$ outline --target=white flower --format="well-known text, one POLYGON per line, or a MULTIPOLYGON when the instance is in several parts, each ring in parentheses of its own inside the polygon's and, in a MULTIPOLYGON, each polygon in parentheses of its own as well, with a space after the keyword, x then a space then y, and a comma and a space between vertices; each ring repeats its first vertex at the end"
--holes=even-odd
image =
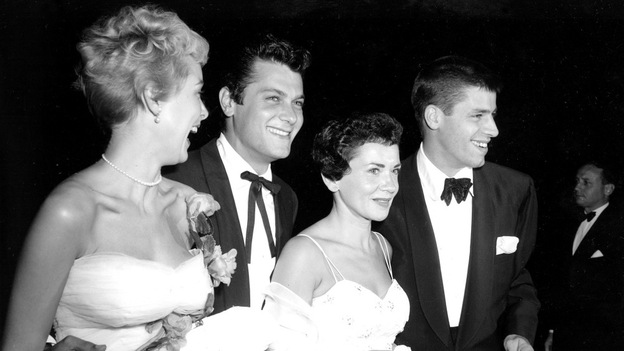
POLYGON ((199 223, 198 218, 202 212, 206 218, 212 216, 216 211, 220 209, 220 205, 210 194, 202 193, 196 193, 186 199, 187 207, 187 217, 189 221, 191 226, 191 230, 197 232, 201 232, 203 228, 198 228, 199 223))
POLYGON ((235 259, 237 253, 236 249, 231 249, 227 254, 222 254, 220 246, 216 246, 213 254, 213 258, 208 265, 208 270, 213 279, 213 284, 216 288, 221 282, 229 286, 232 276, 234 273, 237 266, 235 259))

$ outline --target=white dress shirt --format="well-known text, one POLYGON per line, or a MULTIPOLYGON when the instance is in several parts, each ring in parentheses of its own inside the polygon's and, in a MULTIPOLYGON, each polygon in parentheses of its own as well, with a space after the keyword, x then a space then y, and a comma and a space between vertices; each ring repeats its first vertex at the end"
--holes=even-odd
MULTIPOLYGON (((422 143, 417 155, 417 166, 420 177, 425 200, 435 236, 438 252, 449 323, 451 328, 459 325, 465 291, 470 253, 472 214, 472 196, 474 196, 474 186, 470 190, 471 196, 467 196, 465 201, 458 204, 454 196, 448 206, 440 197, 444 188, 445 179, 449 177, 438 169, 425 155, 422 143)), ((453 178, 468 178, 473 181, 473 168, 462 168, 453 178)))
MULTIPOLYGON (((256 208, 251 255, 251 262, 248 266, 250 289, 250 304, 252 308, 261 309, 264 298, 263 292, 270 282, 270 277, 275 265, 275 258, 272 258, 261 215, 257 205, 256 208)), ((225 168, 232 191, 243 239, 246 245, 246 235, 248 208, 248 199, 251 182, 241 178, 241 173, 248 171, 257 174, 252 168, 233 148, 222 133, 217 141, 217 148, 225 168)), ((273 195, 266 188, 262 187, 262 194, 265 205, 274 242, 276 242, 276 221, 273 195)), ((267 171, 258 175, 272 182, 272 173, 270 164, 267 171)), ((241 258, 242 252, 237 257, 237 264, 245 264, 241 258)), ((219 211, 228 211, 223 208, 219 211)), ((237 279, 235 274, 233 279, 237 279)))
POLYGON ((609 203, 607 203, 599 207, 593 211, 597 214, 589 221, 583 220, 580 224, 577 230, 573 243, 572 253, 573 255, 584 238, 597 219, 604 210, 608 207, 609 203))

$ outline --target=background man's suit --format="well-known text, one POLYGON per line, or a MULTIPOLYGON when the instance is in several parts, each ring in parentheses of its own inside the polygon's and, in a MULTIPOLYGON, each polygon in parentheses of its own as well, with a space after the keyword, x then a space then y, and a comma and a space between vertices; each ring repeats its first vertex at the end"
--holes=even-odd
POLYGON ((394 251, 392 265, 395 277, 409 296, 411 307, 410 318, 403 332, 397 338, 397 344, 406 344, 417 350, 502 350, 504 336, 511 334, 519 334, 532 341, 535 335, 539 305, 530 275, 524 268, 529 258, 534 245, 537 223, 537 202, 532 180, 527 176, 513 170, 487 162, 483 167, 474 170, 473 176, 475 196, 473 200, 471 245, 466 289, 456 343, 453 344, 448 320, 436 241, 422 190, 415 154, 404 160, 399 178, 400 190, 394 201, 388 217, 378 229, 391 243, 394 251), (512 254, 496 255, 496 243, 499 236, 515 236, 519 238, 518 250, 512 254))
MULTIPOLYGON (((237 250, 237 268, 229 286, 222 285, 215 289, 214 314, 233 306, 250 306, 250 296, 248 268, 243 236, 227 174, 217 148, 216 138, 197 150, 189 153, 189 158, 185 163, 175 166, 171 173, 165 174, 168 178, 178 181, 190 186, 199 192, 209 193, 220 203, 221 208, 212 218, 215 229, 214 238, 219 246, 220 244, 224 253, 233 248, 237 250)), ((298 201, 296 195, 290 186, 274 174, 273 181, 282 187, 275 198, 276 228, 276 239, 277 257, 291 235, 298 205, 298 201)))
POLYGON ((553 304, 558 305, 553 346, 553 350, 615 350, 624 349, 624 318, 623 314, 624 282, 624 211, 612 202, 598 217, 581 242, 572 256, 572 247, 579 221, 570 221, 571 225, 565 231, 566 241, 559 246, 564 250, 558 256, 559 265, 563 268, 561 276, 567 278, 563 282, 563 288, 554 297, 553 304))

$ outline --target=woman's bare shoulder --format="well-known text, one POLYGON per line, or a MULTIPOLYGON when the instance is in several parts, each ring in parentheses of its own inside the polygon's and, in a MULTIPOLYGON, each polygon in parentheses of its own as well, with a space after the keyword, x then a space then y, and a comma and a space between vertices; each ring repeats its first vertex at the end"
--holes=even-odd
POLYGON ((84 251, 85 239, 85 234, 91 231, 98 204, 96 193, 78 177, 72 176, 61 183, 50 193, 43 203, 34 219, 29 231, 29 242, 36 243, 49 249, 66 247, 61 250, 71 250, 72 254, 77 255, 84 251))
POLYGON ((98 193, 86 183, 79 176, 72 176, 61 183, 51 192, 44 202, 41 209, 45 215, 57 216, 64 221, 70 222, 83 221, 93 215, 98 202, 98 193))

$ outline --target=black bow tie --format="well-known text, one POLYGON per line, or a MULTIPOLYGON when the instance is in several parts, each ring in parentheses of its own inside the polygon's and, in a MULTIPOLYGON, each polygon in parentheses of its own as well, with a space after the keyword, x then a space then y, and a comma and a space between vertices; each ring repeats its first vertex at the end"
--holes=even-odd
POLYGON ((467 195, 472 184, 471 180, 468 178, 462 178, 458 179, 452 178, 446 178, 443 191, 440 198, 441 200, 445 201, 446 205, 449 206, 454 194, 456 200, 458 204, 466 199, 467 195))
POLYGON ((257 187, 256 192, 262 185, 273 194, 277 194, 280 190, 280 185, 272 182, 266 179, 248 171, 244 171, 246 172, 241 173, 241 178, 252 182, 252 187, 257 187))
POLYGON ((585 215, 585 219, 588 223, 589 222, 596 216, 596 212, 592 211, 593 212, 590 212, 586 214, 585 215))
POLYGON ((280 185, 274 183, 264 178, 250 172, 246 171, 241 174, 241 178, 250 181, 251 183, 248 199, 248 213, 246 233, 246 247, 247 263, 251 263, 251 253, 254 227, 255 225, 255 207, 258 206, 267 238, 271 255, 271 257, 276 257, 276 248, 269 222, 268 216, 264 201, 261 192, 263 186, 267 189, 274 195, 278 193, 280 189, 280 185))

